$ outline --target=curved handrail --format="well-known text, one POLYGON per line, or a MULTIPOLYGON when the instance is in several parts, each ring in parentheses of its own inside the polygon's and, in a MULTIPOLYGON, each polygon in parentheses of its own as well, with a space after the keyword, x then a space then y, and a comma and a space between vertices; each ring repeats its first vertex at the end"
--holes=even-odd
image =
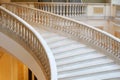
POLYGON ((36 32, 38 31, 33 30, 35 29, 23 20, 14 14, 2 7, 0 7, 0 31, 2 31, 2 32, 7 34, 8 35, 12 38, 16 40, 17 42, 21 44, 22 42, 22 46, 24 46, 35 58, 42 68, 43 70, 43 72, 46 78, 46 80, 57 80, 57 72, 55 60, 52 53, 50 49, 43 38, 41 37, 39 33, 36 32))
POLYGON ((100 48, 103 50, 107 51, 109 53, 117 59, 120 60, 120 39, 119 39, 104 31, 100 30, 96 28, 86 24, 79 21, 74 20, 69 18, 67 18, 63 16, 58 15, 44 11, 36 9, 23 6, 22 6, 15 4, 9 3, 11 4, 4 4, 5 7, 16 14, 21 17, 27 21, 33 22, 41 25, 44 25, 44 29, 45 28, 59 32, 73 38, 73 39, 76 38, 78 40, 83 40, 89 43, 91 43, 91 44, 100 48))

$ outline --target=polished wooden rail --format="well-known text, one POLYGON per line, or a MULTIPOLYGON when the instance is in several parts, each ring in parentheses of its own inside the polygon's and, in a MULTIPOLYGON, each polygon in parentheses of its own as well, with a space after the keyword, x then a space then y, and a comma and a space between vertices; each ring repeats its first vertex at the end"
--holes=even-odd
MULTIPOLYGON (((31 26, 23 20, 14 14, 2 7, 0 7, 0 31, 6 34, 22 45, 24 47, 33 55, 36 60, 40 65, 46 78, 46 80, 57 80, 56 74, 57 76, 56 67, 55 61, 53 55, 51 51, 44 40, 40 35, 40 34, 35 31, 32 27, 33 26, 31 26)), ((21 16, 23 16, 22 14, 21 16)))

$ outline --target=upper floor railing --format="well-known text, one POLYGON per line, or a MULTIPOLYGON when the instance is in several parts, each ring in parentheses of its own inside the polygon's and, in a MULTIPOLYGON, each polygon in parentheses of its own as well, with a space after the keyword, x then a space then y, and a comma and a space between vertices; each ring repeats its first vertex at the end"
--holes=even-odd
POLYGON ((55 61, 53 55, 51 51, 44 40, 43 39, 40 35, 40 34, 35 31, 32 27, 33 26, 31 26, 19 17, 2 7, 0 7, 0 31, 6 34, 19 43, 31 53, 39 64, 42 69, 44 74, 46 78, 46 80, 57 80, 57 74, 55 61))
POLYGON ((50 12, 60 15, 74 18, 78 20, 82 19, 80 18, 85 19, 97 19, 95 18, 100 19, 104 19, 109 17, 110 15, 111 17, 110 11, 111 7, 110 9, 110 4, 108 3, 63 3, 47 2, 27 2, 21 3, 23 2, 17 2, 17 4, 18 4, 30 7, 39 9, 50 12))
POLYGON ((111 3, 115 5, 120 5, 120 0, 111 0, 111 3))
POLYGON ((73 39, 77 39, 79 42, 79 40, 81 41, 82 40, 89 43, 90 44, 95 46, 99 48, 104 51, 107 51, 109 54, 110 55, 114 56, 119 62, 120 58, 120 39, 117 38, 104 31, 100 30, 96 28, 86 24, 79 21, 78 21, 68 18, 58 15, 41 10, 36 9, 27 7, 14 4, 3 4, 4 7, 9 10, 16 14, 27 21, 32 22, 30 23, 35 22, 33 23, 38 24, 37 26, 45 28, 52 31, 59 32, 61 34, 63 34, 73 39), (42 25, 44 26, 41 26, 42 25))
POLYGON ((117 5, 116 8, 116 17, 120 18, 120 5, 117 5))

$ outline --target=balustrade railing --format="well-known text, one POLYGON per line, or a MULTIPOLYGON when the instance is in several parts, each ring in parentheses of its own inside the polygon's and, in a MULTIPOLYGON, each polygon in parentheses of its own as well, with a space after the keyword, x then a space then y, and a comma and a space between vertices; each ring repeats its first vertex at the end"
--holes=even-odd
POLYGON ((116 6, 116 16, 114 17, 120 18, 120 5, 116 6))
MULTIPOLYGON (((39 64, 42 69, 44 74, 46 78, 46 80, 57 80, 57 79, 56 75, 57 77, 56 66, 55 61, 52 53, 46 43, 43 39, 32 27, 33 26, 31 26, 23 20, 14 14, 2 7, 0 7, 0 31, 6 34, 22 45, 24 47, 31 53, 39 64)), ((30 17, 26 15, 28 14, 23 15, 24 14, 24 13, 21 8, 23 7, 19 8, 18 12, 20 16, 26 17, 30 17), (20 14, 23 14, 21 15, 20 14)), ((12 5, 10 8, 12 9, 12 5)), ((15 9, 14 7, 13 9, 15 9)))
POLYGON ((120 5, 120 0, 111 0, 111 3, 115 5, 120 5))
POLYGON ((110 4, 108 3, 63 3, 47 2, 27 2, 21 3, 23 2, 17 2, 17 4, 18 4, 30 7, 39 9, 50 12, 60 15, 72 18, 79 20, 86 19, 104 19, 109 18, 111 12, 110 11, 111 7, 110 9, 110 4))
POLYGON ((53 2, 55 3, 45 2, 30 2, 22 3, 18 2, 18 4, 20 4, 26 6, 32 7, 46 11, 54 13, 59 15, 66 16, 70 16, 68 17, 73 16, 86 16, 87 14, 86 10, 87 12, 87 4, 79 3, 57 3, 53 2))
POLYGON ((63 33, 64 35, 68 35, 70 37, 74 39, 87 41, 87 42, 92 44, 93 45, 98 47, 108 52, 113 56, 119 60, 120 60, 120 39, 117 38, 113 36, 108 33, 91 26, 85 24, 81 22, 71 19, 58 15, 44 11, 32 8, 27 7, 14 4, 4 4, 3 6, 14 13, 21 17, 27 21, 31 22, 32 24, 32 22, 36 24, 43 25, 43 28, 49 29, 54 31, 57 32, 63 33))
POLYGON ((39 27, 43 27, 41 26, 42 24, 44 28, 58 32, 72 38, 73 39, 82 40, 87 42, 91 44, 92 45, 96 46, 103 50, 107 51, 110 55, 114 56, 116 59, 120 60, 120 39, 117 38, 104 31, 100 30, 96 28, 83 23, 79 21, 78 21, 68 18, 58 15, 41 10, 31 8, 27 7, 14 4, 3 4, 4 7, 21 17, 27 21, 32 22, 30 23, 34 22, 35 24, 39 24, 39 27))

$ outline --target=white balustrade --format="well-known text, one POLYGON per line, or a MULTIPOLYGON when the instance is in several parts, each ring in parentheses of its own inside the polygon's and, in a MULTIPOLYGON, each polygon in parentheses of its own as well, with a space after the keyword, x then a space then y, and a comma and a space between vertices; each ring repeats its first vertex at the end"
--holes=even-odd
POLYGON ((33 7, 39 9, 50 12, 64 16, 77 16, 75 15, 80 16, 86 16, 87 14, 87 4, 79 3, 55 3, 51 2, 53 3, 48 2, 44 3, 40 2, 41 3, 37 2, 29 2, 23 3, 19 2, 16 4, 20 4, 25 5, 31 7, 31 5, 34 5, 32 7, 35 6, 33 7))
POLYGON ((16 8, 18 7, 11 8, 14 7, 9 5, 5 7, 8 8, 9 6, 9 8, 12 12, 17 11, 17 13, 15 13, 21 17, 20 19, 19 17, 15 15, 9 11, 2 7, 0 7, 0 31, 6 34, 22 45, 24 47, 32 54, 38 63, 39 63, 43 70, 44 75, 45 73, 46 79, 47 80, 57 80, 57 79, 56 75, 57 77, 56 65, 55 60, 51 51, 44 40, 43 39, 40 35, 40 34, 35 31, 32 27, 33 26, 31 26, 23 20, 21 18, 23 18, 31 21, 38 22, 36 21, 40 18, 36 18, 35 19, 35 15, 37 17, 37 15, 39 12, 37 14, 37 11, 33 12, 32 10, 28 10, 24 8, 20 7, 16 8))
POLYGON ((111 0, 112 4, 116 5, 120 5, 120 0, 111 0))
MULTIPOLYGON (((93 45, 98 47, 105 51, 106 51, 111 55, 115 57, 119 60, 120 60, 120 39, 117 38, 113 36, 108 33, 91 26, 88 25, 79 21, 74 20, 69 18, 51 13, 41 10, 36 9, 23 6, 21 6, 16 4, 12 4, 8 3, 10 4, 3 4, 4 7, 21 17, 27 21, 37 23, 35 24, 43 25, 44 27, 44 28, 55 31, 56 32, 58 32, 74 39, 81 40, 83 40, 87 42, 92 44, 93 45)), ((38 26, 41 27, 43 26, 38 26)))
POLYGON ((119 5, 117 6, 116 7, 116 17, 120 18, 120 5, 119 5))
POLYGON ((49 2, 23 2, 25 3, 21 2, 15 2, 18 4, 26 6, 31 7, 31 4, 33 8, 35 8, 50 12, 60 15, 65 16, 79 20, 84 19, 88 19, 86 18, 91 19, 105 19, 109 17, 110 15, 111 17, 111 11, 110 13, 111 7, 109 3, 59 3, 51 2, 53 3, 49 2))

